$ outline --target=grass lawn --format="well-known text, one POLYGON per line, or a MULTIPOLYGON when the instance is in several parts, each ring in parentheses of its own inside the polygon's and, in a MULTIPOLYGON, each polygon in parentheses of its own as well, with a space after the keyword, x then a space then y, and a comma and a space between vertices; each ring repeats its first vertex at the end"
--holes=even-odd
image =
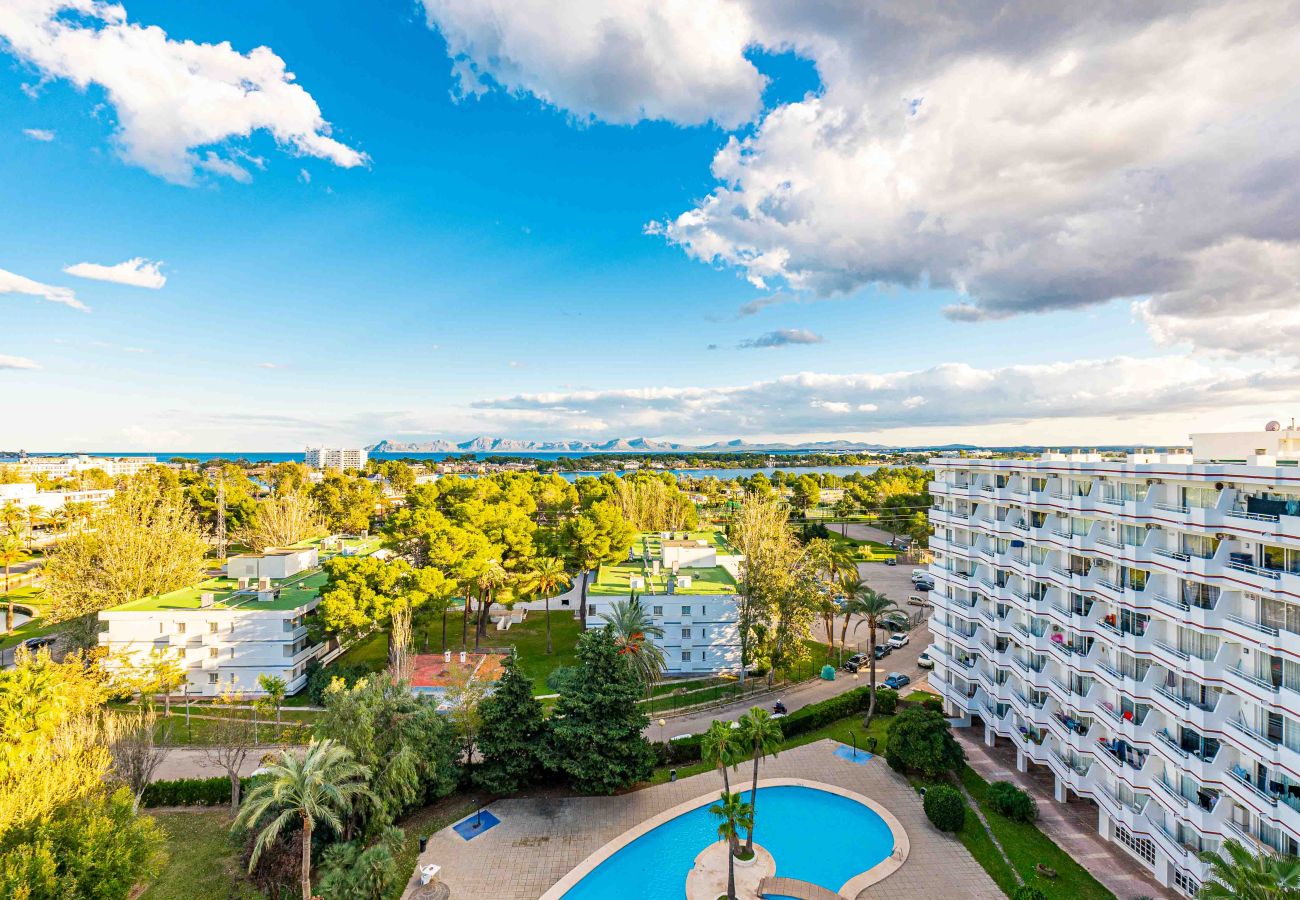
POLYGON ((259 900, 263 895, 242 879, 239 849, 229 839, 230 814, 223 810, 195 810, 197 811, 155 812, 151 814, 167 834, 169 857, 158 876, 140 896, 140 900, 190 900, 199 895, 227 898, 231 900, 259 900))
POLYGON ((860 561, 871 562, 881 562, 887 559, 897 557, 898 551, 881 542, 866 540, 861 540, 844 536, 831 529, 829 539, 834 547, 846 546, 852 548, 860 561))
POLYGON ((582 627, 569 608, 552 609, 551 620, 553 655, 545 654, 546 630, 546 616, 543 610, 530 610, 524 623, 512 626, 507 632, 489 632, 487 644, 496 647, 514 647, 518 653, 520 669, 532 681, 535 695, 554 693, 546 684, 546 678, 556 667, 577 665, 575 646, 582 627))
MULTIPOLYGON (((962 772, 962 782, 980 806, 992 829, 1010 858, 1011 862, 1026 884, 1038 887, 1047 897, 1074 900, 1114 900, 1114 896, 1068 854, 1056 845, 1034 825, 1010 821, 991 810, 986 803, 988 783, 968 766, 962 772), (1059 873, 1056 879, 1043 879, 1034 872, 1036 863, 1042 863, 1059 873)), ((1009 892, 1015 885, 1011 874, 977 819, 971 814, 959 836, 974 856, 1004 890, 1009 892)))
POLYGON ((330 664, 331 668, 336 667, 351 666, 360 667, 369 672, 380 671, 388 665, 388 631, 376 631, 358 641, 330 664))
MULTIPOLYGON (((187 727, 183 710, 174 706, 170 717, 159 714, 155 727, 156 739, 161 741, 165 734, 169 744, 177 746, 204 746, 215 742, 216 729, 222 724, 211 718, 203 718, 192 708, 189 727, 187 727)), ((286 718, 278 728, 273 720, 259 725, 257 736, 259 744, 307 744, 312 736, 312 727, 310 723, 294 722, 286 718)))

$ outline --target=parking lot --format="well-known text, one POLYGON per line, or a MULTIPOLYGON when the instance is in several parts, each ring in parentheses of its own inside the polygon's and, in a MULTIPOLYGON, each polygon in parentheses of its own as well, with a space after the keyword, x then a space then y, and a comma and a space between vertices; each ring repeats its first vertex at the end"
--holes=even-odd
MULTIPOLYGON (((910 606, 907 602, 910 596, 926 596, 913 588, 910 578, 912 570, 923 566, 899 562, 895 567, 881 563, 861 563, 858 567, 860 575, 866 583, 892 600, 915 621, 909 635, 908 646, 894 650, 877 664, 878 678, 883 679, 887 673, 896 671, 908 675, 914 683, 922 676, 929 673, 916 664, 917 657, 928 648, 932 640, 928 625, 929 607, 910 606)), ((868 652, 869 636, 865 624, 858 627, 856 619, 851 622, 847 640, 848 650, 855 652, 868 652)), ((877 639, 882 641, 887 639, 889 633, 882 629, 877 639)))

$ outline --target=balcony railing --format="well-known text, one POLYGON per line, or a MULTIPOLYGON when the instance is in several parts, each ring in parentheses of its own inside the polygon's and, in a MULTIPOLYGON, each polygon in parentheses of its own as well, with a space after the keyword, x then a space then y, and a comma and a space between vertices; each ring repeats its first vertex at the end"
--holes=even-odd
POLYGON ((1183 552, 1170 550, 1165 548, 1153 548, 1153 553, 1157 555, 1175 560, 1181 562, 1188 562, 1192 557, 1188 554, 1183 552))
POLYGON ((1225 618, 1230 621, 1270 637, 1276 637, 1280 634, 1278 629, 1234 614, 1226 614, 1225 618))
POLYGON ((1267 522, 1277 522, 1280 520, 1278 515, 1252 513, 1242 510, 1233 509, 1226 511, 1225 516, 1244 519, 1252 521, 1267 522))
POLYGON ((1237 718, 1228 720, 1229 726, 1238 731, 1259 742, 1264 744, 1272 749, 1276 749, 1279 745, 1274 741, 1269 738, 1249 725, 1243 719, 1237 718))
POLYGON ((1230 561, 1226 564, 1228 568, 1271 580, 1280 580, 1281 575, 1278 571, 1267 569, 1243 562, 1235 561, 1230 561))

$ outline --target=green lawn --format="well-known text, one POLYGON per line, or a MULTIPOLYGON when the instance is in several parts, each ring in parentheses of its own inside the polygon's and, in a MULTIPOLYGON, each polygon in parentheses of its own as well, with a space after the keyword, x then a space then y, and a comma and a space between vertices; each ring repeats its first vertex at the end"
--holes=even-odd
MULTIPOLYGON (((986 803, 988 783, 968 766, 962 772, 962 782, 980 806, 992 829, 1025 883, 1039 888, 1051 900, 1114 900, 1114 896, 1071 857, 1055 844, 1034 825, 1010 821, 991 810, 986 803), (1059 873, 1056 879, 1045 879, 1035 874, 1035 866, 1040 862, 1059 873)), ((959 836, 974 856, 1004 890, 1008 892, 1015 886, 1011 874, 977 819, 971 814, 959 836)))
MULTIPOLYGON (((190 720, 187 727, 183 706, 174 704, 171 716, 162 715, 160 707, 155 727, 156 739, 177 746, 201 746, 214 743, 216 729, 222 724, 212 718, 202 717, 211 714, 192 706, 190 720)), ((277 727, 273 718, 268 722, 262 721, 257 730, 257 739, 260 744, 307 744, 312 736, 312 723, 307 717, 315 718, 319 714, 309 711, 295 711, 285 710, 282 715, 282 723, 277 727)), ((251 716, 251 711, 234 710, 232 717, 251 716)))
POLYGON ((841 535, 832 528, 829 539, 834 547, 846 546, 853 549, 858 560, 866 562, 882 562, 889 558, 894 558, 898 555, 898 551, 881 542, 866 540, 861 540, 841 535))
POLYGON ((530 610, 524 623, 512 626, 507 632, 490 631, 487 643, 495 647, 514 647, 518 653, 520 670, 533 681, 535 695, 554 693, 546 684, 546 677, 557 667, 577 665, 575 646, 582 627, 573 616, 571 608, 560 607, 551 611, 551 621, 553 654, 548 656, 545 652, 546 630, 546 612, 539 610, 530 610))
POLYGON ((229 838, 230 815, 224 810, 196 810, 180 812, 153 812, 153 816, 167 834, 169 857, 158 876, 140 896, 140 900, 190 900, 197 896, 221 897, 225 900, 259 900, 263 895, 242 879, 239 849, 229 838))
POLYGON ((26 639, 47 634, 55 630, 57 626, 44 624, 40 616, 48 608, 48 603, 45 599, 43 589, 28 586, 14 589, 10 594, 0 598, 0 650, 7 649, 26 639), (10 599, 18 606, 28 607, 37 613, 37 617, 16 628, 12 635, 3 635, 3 629, 7 605, 10 599))

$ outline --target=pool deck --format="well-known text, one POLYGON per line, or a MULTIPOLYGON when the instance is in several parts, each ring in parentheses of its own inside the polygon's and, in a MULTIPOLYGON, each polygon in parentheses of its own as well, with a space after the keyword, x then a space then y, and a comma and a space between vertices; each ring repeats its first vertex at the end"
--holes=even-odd
MULTIPOLYGON (((537 900, 597 851, 627 831, 721 787, 721 777, 716 773, 707 773, 613 797, 527 797, 497 801, 489 806, 502 823, 473 839, 472 846, 448 827, 432 836, 416 867, 432 862, 442 867, 441 877, 457 900, 537 900)), ((837 743, 827 740, 786 751, 762 764, 761 779, 805 779, 860 794, 891 813, 909 840, 907 860, 897 871, 858 892, 851 900, 882 898, 925 900, 990 900, 1004 896, 960 842, 935 830, 924 817, 919 796, 877 756, 864 766, 834 756, 837 743)), ((418 876, 413 876, 404 896, 410 897, 418 885, 418 876)))

